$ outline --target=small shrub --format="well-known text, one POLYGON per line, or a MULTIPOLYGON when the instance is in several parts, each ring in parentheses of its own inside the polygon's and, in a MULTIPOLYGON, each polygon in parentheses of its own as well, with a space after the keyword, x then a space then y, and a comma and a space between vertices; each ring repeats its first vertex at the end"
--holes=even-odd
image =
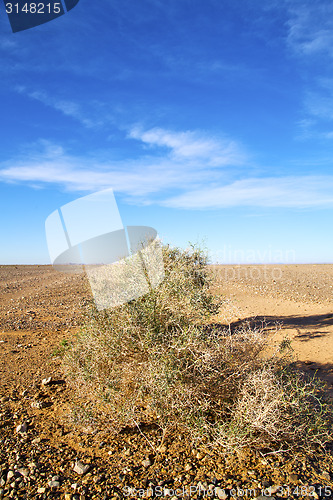
POLYGON ((320 387, 290 369, 290 347, 288 341, 284 341, 279 349, 268 355, 269 338, 263 328, 251 328, 246 324, 236 332, 208 325, 221 306, 210 292, 211 275, 207 267, 207 257, 200 249, 193 247, 186 251, 163 246, 165 280, 155 289, 150 288, 150 293, 115 309, 99 312, 93 308, 76 340, 64 356, 66 371, 76 390, 76 396, 83 408, 82 415, 88 414, 91 422, 117 432, 126 426, 139 426, 144 423, 156 423, 165 432, 176 430, 192 441, 214 447, 219 446, 227 451, 249 446, 270 449, 325 443, 328 439, 328 408, 319 397, 320 387))

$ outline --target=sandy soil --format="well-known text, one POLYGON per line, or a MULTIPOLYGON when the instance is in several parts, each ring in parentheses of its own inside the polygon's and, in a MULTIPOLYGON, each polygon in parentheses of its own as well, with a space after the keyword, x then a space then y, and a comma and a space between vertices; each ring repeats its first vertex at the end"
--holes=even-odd
POLYGON ((313 372, 328 382, 331 396, 333 395, 333 265, 285 265, 279 266, 267 265, 265 266, 222 266, 214 268, 218 284, 216 292, 222 294, 227 300, 227 306, 222 314, 221 318, 224 323, 237 324, 237 322, 246 320, 260 324, 266 324, 268 330, 275 331, 278 324, 279 330, 274 336, 274 341, 278 342, 287 336, 292 342, 295 359, 301 368, 313 372))
MULTIPOLYGON (((165 443, 164 450, 156 453, 161 437, 159 430, 150 429, 144 437, 137 430, 127 429, 115 439, 105 434, 95 434, 89 429, 76 429, 70 418, 72 397, 63 378, 60 358, 56 355, 63 341, 73 337, 91 300, 89 284, 84 276, 58 273, 49 266, 0 266, 0 498, 73 498, 77 500, 119 498, 124 496, 122 488, 129 485, 146 489, 150 484, 186 488, 193 484, 216 485, 227 490, 230 499, 232 487, 254 487, 257 497, 264 485, 284 485, 283 498, 291 498, 290 485, 316 486, 319 497, 320 488, 326 486, 333 490, 332 457, 324 455, 310 457, 281 455, 265 457, 250 454, 230 459, 224 456, 201 453, 187 447, 180 436, 174 436, 165 443), (78 459, 90 465, 90 471, 82 477, 73 471, 73 463, 78 459), (23 421, 27 422, 28 431, 22 435, 14 430, 23 421), (49 482, 57 474, 59 486, 50 487, 49 482), (22 467, 31 470, 26 477, 17 472, 22 467), (41 380, 52 376, 52 383, 45 386, 41 380), (150 456, 151 466, 145 466, 142 462, 150 456), (12 470, 15 479, 6 479, 12 470)), ((333 265, 293 266, 219 266, 212 269, 218 281, 214 292, 221 295, 224 301, 223 311, 219 319, 223 324, 236 325, 244 319, 257 323, 264 322, 273 333, 276 322, 281 325, 277 340, 287 335, 292 339, 296 357, 300 365, 326 379, 331 391, 333 375, 333 265)))

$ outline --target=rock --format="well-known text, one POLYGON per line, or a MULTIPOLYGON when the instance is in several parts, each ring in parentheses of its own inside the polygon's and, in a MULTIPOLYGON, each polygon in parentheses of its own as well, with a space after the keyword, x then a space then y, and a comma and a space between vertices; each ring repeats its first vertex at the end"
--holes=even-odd
POLYGON ((30 473, 30 470, 27 468, 18 468, 17 471, 20 475, 24 477, 28 477, 30 473))
POLYGON ((47 377, 49 378, 44 378, 42 381, 42 385, 49 385, 52 381, 52 377, 47 377))
POLYGON ((46 407, 48 405, 44 402, 40 401, 35 401, 31 403, 31 407, 34 408, 36 408, 41 409, 46 407))
POLYGON ((146 459, 142 461, 142 465, 146 468, 150 467, 152 464, 152 463, 149 458, 147 459, 146 459))
POLYGON ((7 474, 7 481, 9 482, 14 476, 15 475, 13 471, 9 470, 7 474))
POLYGON ((331 477, 329 473, 327 471, 323 471, 321 475, 322 476, 324 480, 329 481, 331 481, 331 477))
POLYGON ((293 483, 296 483, 299 479, 299 478, 298 474, 291 473, 290 475, 289 473, 289 481, 293 483))
POLYGON ((72 494, 68 493, 66 493, 64 499, 65 500, 72 500, 72 494))
POLYGON ((159 447, 158 450, 160 453, 164 453, 168 450, 167 449, 165 445, 163 445, 159 447))
POLYGON ((192 470, 192 465, 191 464, 187 464, 185 467, 185 471, 188 472, 192 470))
POLYGON ((38 468, 39 466, 40 465, 36 462, 30 462, 28 465, 29 468, 34 469, 38 468))
POLYGON ((23 422, 23 423, 17 426, 16 428, 16 432, 19 433, 26 433, 28 429, 28 426, 26 422, 23 422))
POLYGON ((52 480, 48 482, 49 487, 52 488, 56 488, 60 487, 60 482, 58 481, 54 481, 52 480))
POLYGON ((74 466, 74 472, 75 472, 81 475, 85 474, 90 468, 90 466, 88 465, 84 465, 81 461, 77 461, 74 466))
POLYGON ((221 500, 226 500, 228 498, 228 494, 225 491, 225 490, 219 487, 216 487, 215 489, 215 493, 217 497, 221 500))
POLYGON ((39 487, 37 491, 38 494, 42 494, 46 492, 46 488, 44 487, 39 487))

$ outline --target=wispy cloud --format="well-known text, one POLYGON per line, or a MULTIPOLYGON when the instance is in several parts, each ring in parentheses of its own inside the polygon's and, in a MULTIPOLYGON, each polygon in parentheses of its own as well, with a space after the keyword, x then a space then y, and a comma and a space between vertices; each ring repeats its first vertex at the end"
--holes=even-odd
POLYGON ((176 132, 159 128, 144 130, 137 127, 130 129, 129 138, 138 140, 144 148, 144 154, 137 158, 118 161, 109 161, 107 151, 94 156, 73 155, 67 152, 60 146, 46 141, 41 141, 15 159, 0 164, 0 181, 10 183, 24 183, 31 186, 58 185, 70 191, 86 191, 90 192, 110 187, 126 196, 128 200, 135 203, 156 204, 164 206, 187 209, 210 209, 242 206, 277 207, 333 207, 333 176, 295 176, 254 178, 249 171, 246 175, 244 169, 234 167, 247 158, 235 141, 210 139, 204 134, 197 132, 176 132))
POLYGON ((59 98, 48 94, 48 93, 43 90, 36 90, 32 91, 28 89, 24 86, 17 85, 15 88, 17 92, 27 95, 28 97, 56 110, 60 111, 61 113, 74 119, 81 123, 85 127, 89 128, 101 125, 102 121, 99 119, 94 119, 87 117, 81 106, 77 103, 73 101, 59 98))
POLYGON ((242 150, 241 146, 235 141, 228 139, 215 139, 196 132, 189 131, 183 132, 175 132, 159 128, 155 128, 145 131, 138 127, 133 127, 129 133, 129 137, 139 140, 145 144, 152 147, 164 147, 169 150, 170 158, 176 160, 195 160, 199 162, 205 161, 207 166, 216 167, 220 167, 224 165, 241 165, 248 161, 246 154, 242 150))
POLYGON ((288 17, 287 25, 288 29, 287 44, 292 54, 297 57, 305 77, 304 100, 304 118, 298 122, 300 130, 298 138, 303 139, 313 138, 322 139, 330 139, 332 127, 327 122, 333 120, 333 88, 331 76, 333 67, 333 5, 331 1, 327 0, 316 2, 297 0, 286 0, 287 13, 288 17))
POLYGON ((134 133, 133 129, 129 135, 140 141, 142 145, 156 146, 158 151, 145 151, 138 159, 126 159, 119 161, 109 161, 107 152, 91 156, 85 156, 69 154, 60 147, 46 141, 39 141, 34 150, 24 151, 22 155, 12 160, 0 164, 0 180, 4 182, 22 182, 32 184, 55 184, 60 185, 71 191, 92 191, 109 187, 132 197, 140 197, 155 193, 162 193, 169 189, 182 190, 184 186, 193 188, 209 181, 220 179, 222 174, 216 167, 229 165, 233 166, 245 157, 240 148, 238 153, 236 143, 231 140, 228 146, 227 141, 219 142, 200 137, 199 133, 178 133, 156 129, 141 133, 143 139, 139 139, 138 132, 134 133), (165 145, 169 151, 163 150, 165 145))
POLYGON ((333 207, 333 176, 291 176, 287 177, 279 177, 253 178, 236 181, 228 185, 216 187, 206 187, 188 192, 164 201, 163 205, 176 208, 193 209, 213 209, 242 206, 265 207, 278 207, 295 208, 318 207, 333 207))
POLYGON ((289 14, 288 29, 288 42, 289 46, 296 54, 301 55, 309 56, 322 54, 328 56, 333 57, 333 5, 330 1, 314 2, 292 1, 288 0, 287 5, 289 14))
POLYGON ((309 114, 317 118, 321 118, 329 121, 333 120, 333 79, 321 78, 317 78, 317 84, 316 89, 307 92, 305 104, 306 104, 306 108, 309 114))

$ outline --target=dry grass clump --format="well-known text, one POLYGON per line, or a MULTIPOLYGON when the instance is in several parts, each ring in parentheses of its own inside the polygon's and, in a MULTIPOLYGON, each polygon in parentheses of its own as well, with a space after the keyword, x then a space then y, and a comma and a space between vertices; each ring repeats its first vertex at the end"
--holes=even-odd
POLYGON ((127 426, 139 426, 145 423, 156 423, 165 433, 176 430, 194 442, 230 450, 251 446, 274 450, 283 447, 322 445, 328 440, 328 406, 319 398, 321 387, 290 369, 290 351, 286 342, 269 357, 266 353, 269 340, 262 328, 250 328, 247 324, 234 333, 227 329, 208 326, 209 321, 218 311, 220 305, 210 293, 211 277, 207 268, 207 259, 204 253, 195 247, 185 251, 164 246, 165 279, 158 287, 142 297, 117 308, 100 312, 93 308, 76 340, 66 352, 64 362, 68 376, 76 390, 76 397, 83 412, 95 424, 116 432, 127 426))

